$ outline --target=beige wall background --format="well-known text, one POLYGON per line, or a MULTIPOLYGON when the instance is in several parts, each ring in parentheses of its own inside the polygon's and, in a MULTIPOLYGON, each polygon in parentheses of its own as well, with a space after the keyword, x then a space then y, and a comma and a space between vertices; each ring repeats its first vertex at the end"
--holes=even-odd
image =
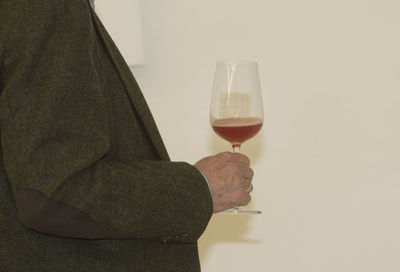
POLYGON ((143 0, 142 5, 145 65, 132 69, 152 110, 173 160, 194 163, 203 156, 229 150, 229 145, 215 135, 207 122, 215 62, 220 59, 250 59, 259 61, 265 111, 265 122, 262 132, 243 146, 242 151, 250 157, 255 174, 252 207, 263 210, 263 215, 214 215, 199 244, 203 271, 302 272, 396 272, 400 271, 400 171, 399 167, 400 155, 400 2, 396 0, 201 0, 143 0))

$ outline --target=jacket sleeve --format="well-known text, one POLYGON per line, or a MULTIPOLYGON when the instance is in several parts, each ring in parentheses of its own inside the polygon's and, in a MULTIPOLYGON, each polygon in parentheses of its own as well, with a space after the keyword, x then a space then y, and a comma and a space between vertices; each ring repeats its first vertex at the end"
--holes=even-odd
POLYGON ((212 203, 208 186, 201 174, 192 166, 183 162, 155 161, 115 161, 108 156, 110 149, 110 133, 108 112, 102 91, 102 86, 94 64, 93 53, 96 36, 91 19, 88 2, 81 0, 2 1, 0 14, 4 23, 0 27, 0 91, 0 121, 4 166, 14 193, 22 223, 38 231, 54 235, 82 238, 93 238, 158 239, 162 237, 182 234, 186 242, 195 242, 203 232, 212 214, 212 203))

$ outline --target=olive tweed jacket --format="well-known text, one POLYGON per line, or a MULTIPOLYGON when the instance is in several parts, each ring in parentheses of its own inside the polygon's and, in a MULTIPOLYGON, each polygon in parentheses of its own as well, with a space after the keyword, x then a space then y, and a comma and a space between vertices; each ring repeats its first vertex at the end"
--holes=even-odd
POLYGON ((0 0, 0 261, 0 271, 52 271, 164 271, 185 272, 200 271, 197 242, 207 225, 212 213, 212 202, 207 184, 197 169, 187 163, 170 161, 153 119, 139 88, 127 65, 86 0, 0 0))

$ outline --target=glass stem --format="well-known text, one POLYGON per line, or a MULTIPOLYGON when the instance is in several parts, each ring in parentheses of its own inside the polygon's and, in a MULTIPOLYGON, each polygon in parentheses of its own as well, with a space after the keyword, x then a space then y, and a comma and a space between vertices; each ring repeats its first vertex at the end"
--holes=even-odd
POLYGON ((232 145, 233 149, 233 152, 236 153, 240 153, 240 144, 234 144, 232 145))

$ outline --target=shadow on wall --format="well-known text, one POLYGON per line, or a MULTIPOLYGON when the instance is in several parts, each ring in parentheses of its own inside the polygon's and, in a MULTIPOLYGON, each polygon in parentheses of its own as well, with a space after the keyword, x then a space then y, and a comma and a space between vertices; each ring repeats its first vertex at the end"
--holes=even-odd
MULTIPOLYGON (((233 243, 238 244, 242 243, 249 244, 257 244, 262 242, 259 236, 258 238, 249 237, 249 233, 251 222, 254 218, 254 216, 261 216, 263 215, 241 214, 231 214, 217 213, 219 214, 214 214, 200 242, 200 248, 202 260, 206 259, 213 246, 214 245, 222 243, 233 243)), ((266 150, 262 140, 264 136, 262 131, 255 137, 242 145, 241 152, 249 157, 252 165, 256 164, 261 156, 266 150)), ((226 151, 231 151, 230 145, 226 141, 222 140, 212 132, 210 132, 208 140, 209 153, 214 154, 226 151)), ((245 209, 258 209, 250 204, 245 209)))

